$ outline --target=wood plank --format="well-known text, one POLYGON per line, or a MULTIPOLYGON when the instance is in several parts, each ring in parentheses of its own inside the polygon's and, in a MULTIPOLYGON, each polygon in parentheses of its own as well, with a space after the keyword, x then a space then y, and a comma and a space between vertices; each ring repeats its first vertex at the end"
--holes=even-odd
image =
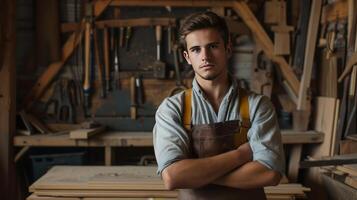
MULTIPOLYGON (((352 176, 357 176, 357 166, 356 164, 354 165, 349 165, 337 166, 336 168, 341 171, 349 174, 352 176)), ((355 158, 356 160, 357 158, 357 157, 355 158)))
POLYGON ((102 132, 105 131, 105 126, 101 126, 99 127, 87 129, 79 129, 71 131, 70 130, 69 137, 71 139, 90 139, 88 138, 94 135, 102 132))
POLYGON ((152 197, 159 198, 174 198, 178 196, 178 192, 176 191, 164 191, 160 190, 146 191, 135 190, 131 191, 109 190, 61 190, 55 189, 57 190, 37 190, 33 193, 38 196, 43 196, 64 197, 89 197, 106 198, 110 197, 125 198, 154 198, 152 197))
POLYGON ((283 144, 296 144, 321 143, 324 141, 325 134, 323 132, 309 131, 300 131, 286 130, 282 130, 282 140, 283 144))
MULTIPOLYGON (((77 190, 87 194, 87 195, 96 193, 93 191, 99 191, 106 190, 101 193, 104 195, 113 195, 118 192, 141 191, 154 192, 159 190, 162 191, 167 191, 164 186, 162 179, 156 174, 157 166, 97 166, 55 166, 33 184, 31 186, 31 190, 35 192, 47 191, 68 190, 73 191, 77 190)), ((267 194, 298 194, 302 195, 306 192, 311 190, 308 188, 302 187, 301 184, 280 184, 276 186, 265 187, 264 189, 267 194)))
MULTIPOLYGON (((83 29, 81 28, 79 32, 76 32, 71 35, 64 44, 62 48, 62 57, 60 61, 52 63, 47 67, 46 71, 42 73, 42 74, 30 91, 24 100, 23 107, 28 109, 32 106, 33 102, 39 98, 48 87, 50 83, 51 83, 58 73, 62 68, 64 64, 73 52, 81 40, 82 36, 83 29)), ((96 17, 98 17, 105 9, 109 4, 112 0, 103 0, 101 1, 96 1, 94 7, 96 11, 96 17)))
POLYGON ((357 189, 357 177, 355 176, 347 176, 345 180, 345 184, 346 184, 356 189, 357 189))
POLYGON ((0 64, 0 78, 1 82, 0 87, 0 161, 0 174, 1 180, 0 187, 0 191, 2 199, 17 199, 19 195, 16 191, 16 167, 13 161, 14 157, 14 149, 12 144, 12 139, 15 134, 16 129, 15 125, 16 117, 16 65, 15 61, 16 49, 16 1, 9 0, 5 0, 1 2, 0 10, 1 46, 0 48, 3 48, 2 57, 2 61, 0 64))
POLYGON ((263 49, 267 56, 275 62, 279 64, 279 67, 284 77, 288 83, 292 90, 295 95, 297 95, 299 90, 299 86, 300 84, 297 78, 289 65, 283 57, 273 55, 274 46, 271 40, 263 28, 255 17, 246 3, 242 1, 235 1, 233 4, 233 8, 239 15, 251 30, 261 44, 263 49))
MULTIPOLYGON (((348 158, 344 159, 335 159, 311 160, 301 161, 300 164, 300 168, 306 168, 322 166, 341 165, 344 164, 357 164, 357 158, 348 158)), ((338 167, 340 166, 336 166, 338 167)))
POLYGON ((31 194, 30 196, 25 199, 28 200, 82 200, 82 198, 75 198, 59 197, 54 197, 42 196, 38 196, 34 194, 31 194))
MULTIPOLYGON (((94 137, 87 140, 74 140, 69 138, 69 134, 65 133, 59 133, 39 135, 24 136, 20 135, 15 136, 13 141, 15 146, 34 146, 71 147, 103 147, 108 145, 111 146, 123 147, 128 146, 137 146, 148 147, 153 146, 152 136, 152 132, 123 132, 109 131, 94 137)), ((312 131, 303 132, 288 130, 282 130, 282 142, 285 144, 296 144, 321 143, 324 139, 324 133, 320 132, 312 131)))
POLYGON ((306 110, 309 106, 306 104, 310 104, 310 100, 308 100, 308 91, 310 87, 311 77, 313 67, 313 63, 315 56, 315 51, 317 39, 317 35, 319 26, 317 25, 319 21, 320 17, 322 4, 322 0, 316 0, 312 2, 310 16, 307 35, 305 54, 305 58, 304 63, 303 72, 300 84, 297 108, 299 110, 306 110))
POLYGON ((338 115, 336 111, 337 111, 339 106, 339 102, 337 99, 329 97, 317 97, 315 114, 315 123, 314 127, 315 131, 326 133, 325 134, 324 142, 321 144, 316 146, 312 151, 310 155, 313 157, 330 156, 332 156, 332 150, 331 152, 332 145, 332 141, 335 134, 335 125, 335 115, 338 115))
POLYGON ((36 190, 41 189, 69 189, 74 190, 76 189, 81 190, 103 190, 101 189, 110 190, 166 190, 161 177, 156 174, 157 167, 139 166, 55 166, 49 170, 46 174, 35 182, 31 187, 36 190))
POLYGON ((14 145, 25 146, 29 145, 36 146, 41 146, 64 147, 103 147, 108 145, 111 146, 123 146, 121 147, 130 146, 143 146, 141 147, 149 146, 153 146, 152 136, 152 132, 121 132, 109 131, 94 137, 87 140, 74 140, 69 138, 69 134, 64 133, 59 133, 44 135, 34 135, 25 138, 21 136, 14 136, 14 145))

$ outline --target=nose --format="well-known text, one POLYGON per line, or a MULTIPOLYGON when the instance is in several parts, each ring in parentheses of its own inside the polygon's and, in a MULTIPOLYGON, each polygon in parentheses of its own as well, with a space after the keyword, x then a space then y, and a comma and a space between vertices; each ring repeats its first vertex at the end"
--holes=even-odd
POLYGON ((202 48, 201 55, 202 61, 208 61, 211 57, 211 53, 209 49, 210 48, 202 48))

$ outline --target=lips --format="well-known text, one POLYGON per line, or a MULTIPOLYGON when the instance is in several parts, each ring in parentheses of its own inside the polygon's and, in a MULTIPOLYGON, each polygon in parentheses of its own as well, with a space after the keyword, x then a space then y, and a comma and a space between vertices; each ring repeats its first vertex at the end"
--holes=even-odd
POLYGON ((208 63, 210 64, 204 64, 199 67, 201 68, 210 68, 214 67, 214 64, 208 63))

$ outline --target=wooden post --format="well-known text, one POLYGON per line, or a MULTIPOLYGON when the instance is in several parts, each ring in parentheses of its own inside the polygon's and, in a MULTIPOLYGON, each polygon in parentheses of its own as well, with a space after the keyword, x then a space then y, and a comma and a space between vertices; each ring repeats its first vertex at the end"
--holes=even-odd
POLYGON ((6 199, 16 200, 18 195, 15 189, 16 187, 16 179, 14 159, 14 151, 12 142, 15 131, 16 98, 15 93, 16 86, 15 85, 16 78, 15 77, 15 39, 16 41, 15 32, 15 11, 16 1, 9 0, 5 0, 1 2, 0 11, 0 23, 2 34, 2 41, 4 49, 3 54, 3 61, 0 65, 0 78, 1 82, 0 87, 0 160, 0 175, 1 179, 0 188, 0 192, 2 195, 1 199, 6 199))

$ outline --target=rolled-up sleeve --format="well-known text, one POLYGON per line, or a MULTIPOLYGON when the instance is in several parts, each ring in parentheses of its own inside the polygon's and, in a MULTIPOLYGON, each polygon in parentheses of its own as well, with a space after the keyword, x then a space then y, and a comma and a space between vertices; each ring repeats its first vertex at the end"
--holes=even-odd
POLYGON ((248 133, 249 142, 253 152, 253 160, 257 161, 271 169, 280 172, 283 176, 285 169, 285 159, 281 137, 281 133, 278 125, 276 113, 274 108, 270 100, 265 96, 263 96, 254 102, 251 111, 251 116, 253 116, 252 122, 252 126, 248 133))
POLYGON ((182 125, 181 116, 181 106, 180 99, 177 95, 175 98, 168 98, 163 101, 157 110, 155 118, 156 122, 153 131, 153 141, 156 159, 158 164, 158 174, 160 174, 166 167, 175 162, 183 159, 188 158, 190 152, 189 144, 190 140, 185 130, 182 125))

